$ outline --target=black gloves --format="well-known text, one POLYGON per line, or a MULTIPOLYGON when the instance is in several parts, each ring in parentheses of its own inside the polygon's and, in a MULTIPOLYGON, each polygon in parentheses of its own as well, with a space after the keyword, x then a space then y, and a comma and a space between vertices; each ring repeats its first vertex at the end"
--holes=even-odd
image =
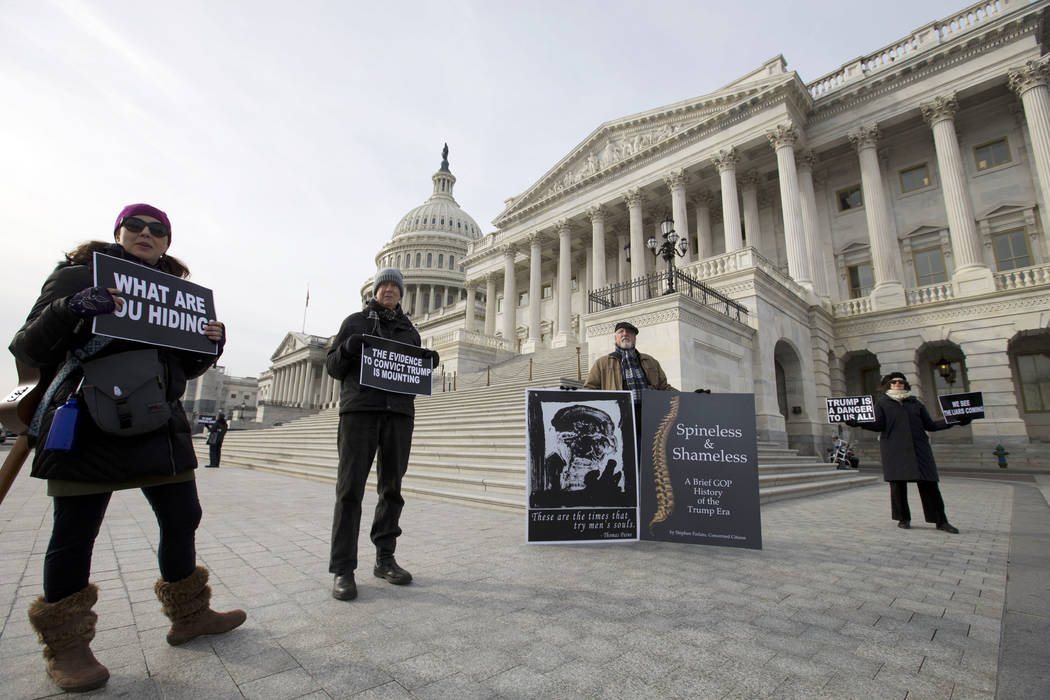
POLYGON ((957 425, 962 426, 966 426, 971 423, 973 419, 968 417, 964 417, 957 420, 957 425))
POLYGON ((437 367, 440 362, 440 356, 438 352, 434 350, 427 348, 423 348, 421 355, 423 359, 432 360, 432 367, 437 367))
POLYGON ((362 338, 361 334, 353 334, 346 339, 343 344, 343 352, 350 355, 360 354, 362 346, 362 338))
POLYGON ((73 294, 66 302, 68 310, 76 317, 82 319, 87 319, 98 315, 112 313, 116 306, 113 298, 106 288, 100 287, 90 287, 73 294))
POLYGON ((573 391, 578 390, 578 387, 567 385, 561 385, 560 384, 559 389, 563 391, 573 391))
POLYGON ((709 389, 699 388, 695 390, 694 389, 694 393, 703 394, 710 394, 711 390, 709 389))

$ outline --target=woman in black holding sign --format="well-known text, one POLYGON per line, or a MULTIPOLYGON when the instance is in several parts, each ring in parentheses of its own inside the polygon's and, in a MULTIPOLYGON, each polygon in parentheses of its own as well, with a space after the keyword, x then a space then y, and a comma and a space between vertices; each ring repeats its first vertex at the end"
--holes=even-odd
MULTIPOLYGON (((227 632, 245 621, 243 610, 217 613, 209 607, 208 570, 195 564, 195 531, 202 516, 193 474, 197 463, 190 437, 190 428, 180 401, 188 379, 202 375, 218 356, 104 338, 92 334, 92 317, 121 310, 125 302, 115 290, 94 286, 93 255, 97 252, 135 262, 182 278, 188 275, 187 267, 166 254, 171 241, 171 224, 163 211, 144 203, 126 206, 114 223, 114 243, 91 241, 71 251, 46 280, 39 297, 9 348, 20 361, 40 369, 43 385, 48 387, 28 432, 36 450, 31 476, 48 480, 48 495, 53 497, 53 530, 44 561, 43 594, 30 605, 29 618, 43 645, 49 674, 63 690, 84 691, 104 685, 109 671, 96 660, 90 648, 97 616, 92 610, 99 589, 89 582, 93 546, 113 491, 139 487, 154 509, 160 530, 158 557, 161 576, 154 589, 172 625, 166 640, 175 646, 201 635, 227 632), (117 433, 101 414, 104 398, 87 406, 83 378, 104 365, 117 367, 108 383, 126 386, 112 401, 120 419, 117 433), (140 410, 135 402, 139 388, 157 393, 155 402, 140 410), (157 379, 140 384, 128 383, 127 377, 136 372, 157 379)), ((210 320, 203 334, 222 348, 225 340, 224 325, 210 320)))
MULTIPOLYGON (((911 388, 903 373, 893 372, 882 378, 878 397, 875 403, 875 422, 859 423, 853 420, 845 421, 848 425, 880 433, 880 449, 884 480, 890 483, 891 501, 891 517, 898 522, 898 527, 908 530, 911 526, 911 515, 907 497, 907 483, 917 483, 926 522, 936 524, 937 529, 954 534, 960 532, 947 521, 943 499, 938 486, 938 473, 927 433, 947 429, 953 426, 942 420, 934 421, 923 404, 909 392, 911 388)), ((967 425, 971 419, 963 419, 958 424, 967 425)))

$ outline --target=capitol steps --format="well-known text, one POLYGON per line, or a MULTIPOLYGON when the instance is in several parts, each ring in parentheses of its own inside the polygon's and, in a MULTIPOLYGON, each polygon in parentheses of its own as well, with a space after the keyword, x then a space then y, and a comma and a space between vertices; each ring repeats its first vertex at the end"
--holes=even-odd
MULTIPOLYGON (((574 348, 540 352, 533 366, 533 380, 528 380, 528 365, 519 357, 509 371, 505 364, 493 369, 488 378, 503 372, 502 384, 466 389, 460 383, 456 392, 440 392, 417 399, 415 427, 409 469, 402 486, 404 492, 428 498, 468 503, 491 508, 520 511, 525 508, 526 452, 525 424, 526 420, 525 388, 555 389, 564 384, 578 385, 574 348)), ((338 413, 334 407, 271 429, 228 432, 223 448, 222 466, 255 469, 326 482, 335 482, 338 460, 336 441, 338 413)), ((766 502, 876 483, 876 478, 834 469, 831 465, 769 443, 759 443, 760 499, 766 502)), ((202 464, 207 462, 207 447, 200 436, 196 444, 202 464)), ((485 372, 466 377, 468 383, 486 379, 485 372)))

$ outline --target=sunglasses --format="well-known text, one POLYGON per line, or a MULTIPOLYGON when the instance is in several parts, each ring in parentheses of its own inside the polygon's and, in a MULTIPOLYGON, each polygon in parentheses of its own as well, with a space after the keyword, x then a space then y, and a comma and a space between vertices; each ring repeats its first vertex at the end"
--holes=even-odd
POLYGON ((121 226, 128 230, 129 232, 137 234, 148 228, 149 232, 153 237, 160 238, 164 238, 170 236, 170 227, 160 222, 147 222, 134 217, 127 217, 122 221, 121 226))
POLYGON ((889 384, 891 385, 898 384, 906 384, 906 381, 901 379, 892 379, 894 380, 890 380, 889 384))

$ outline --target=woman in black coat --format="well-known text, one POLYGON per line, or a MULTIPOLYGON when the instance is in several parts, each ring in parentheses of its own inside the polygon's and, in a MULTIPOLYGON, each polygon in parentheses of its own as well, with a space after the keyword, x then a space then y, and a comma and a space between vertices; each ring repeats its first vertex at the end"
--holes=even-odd
MULTIPOLYGON (((891 517, 898 522, 899 528, 910 529, 911 516, 907 498, 907 483, 917 483, 926 522, 936 524, 937 529, 955 534, 960 531, 947 521, 943 499, 938 486, 938 472, 927 433, 947 429, 953 426, 942 420, 933 420, 924 405, 910 393, 911 386, 901 372, 893 372, 882 378, 879 395, 875 405, 875 421, 871 423, 846 422, 852 426, 880 433, 880 449, 884 480, 890 483, 891 501, 891 517)), ((958 422, 963 425, 970 423, 968 418, 958 422)))
MULTIPOLYGON (((122 209, 113 229, 114 242, 90 241, 69 252, 45 282, 39 297, 9 348, 19 361, 40 369, 42 385, 49 387, 28 431, 35 450, 31 476, 48 480, 48 495, 53 497, 53 529, 43 564, 43 594, 30 605, 29 618, 42 643, 48 672, 59 688, 81 692, 105 685, 110 673, 90 651, 97 615, 92 611, 99 589, 89 582, 93 547, 113 491, 139 487, 156 513, 160 534, 158 558, 161 577, 153 588, 172 624, 166 640, 173 646, 202 635, 223 633, 245 622, 244 611, 214 612, 209 605, 208 569, 196 565, 195 532, 202 514, 193 475, 197 464, 190 437, 190 427, 180 401, 188 380, 204 373, 217 356, 92 335, 93 317, 121 311, 126 303, 116 289, 94 286, 93 263, 96 252, 132 261, 178 277, 187 277, 187 268, 166 254, 171 241, 171 224, 165 212, 147 204, 133 204, 122 209), (134 369, 157 377, 156 395, 136 417, 118 399, 122 430, 126 419, 147 421, 138 434, 121 434, 88 411, 81 364, 108 360, 116 365, 111 381, 122 383, 134 369), (56 415, 58 408, 75 417, 68 432, 56 415), (58 435, 72 433, 72 443, 61 444, 58 435)), ((209 321, 202 333, 221 347, 226 337, 222 322, 209 321)))

